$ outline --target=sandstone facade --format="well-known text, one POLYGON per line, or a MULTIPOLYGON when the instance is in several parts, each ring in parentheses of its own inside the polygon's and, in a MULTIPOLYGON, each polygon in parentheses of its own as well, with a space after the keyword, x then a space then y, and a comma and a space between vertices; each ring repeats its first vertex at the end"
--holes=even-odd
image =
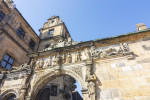
MULTIPOLYGON (((60 90, 65 91, 56 98, 51 97, 50 100, 67 100, 63 98, 65 93, 67 94, 71 94, 75 87, 74 84, 74 79, 78 81, 82 88, 83 99, 86 100, 150 100, 150 29, 147 29, 145 25, 141 24, 137 25, 138 31, 118 36, 95 40, 77 43, 78 42, 73 41, 65 25, 58 16, 54 16, 49 19, 40 30, 40 38, 37 37, 32 29, 31 29, 19 14, 16 20, 22 22, 28 32, 27 33, 27 41, 23 41, 22 39, 16 39, 18 38, 15 32, 11 29, 7 30, 11 25, 5 24, 4 18, 1 24, 2 28, 0 35, 0 50, 0 54, 4 54, 9 47, 8 54, 15 54, 15 58, 17 62, 14 63, 14 65, 19 67, 12 67, 12 70, 1 71, 0 78, 0 82, 1 86, 0 91, 0 100, 6 100, 10 97, 14 95, 16 100, 40 100, 38 97, 44 87, 49 87, 51 83, 59 84, 60 90), (35 49, 31 50, 27 44, 32 36, 36 44, 35 49), (8 33, 11 33, 12 37, 23 47, 18 46, 10 37, 8 33), (66 80, 64 76, 68 78, 66 80)), ((5 2, 8 6, 7 8, 2 1, 0 5, 4 6, 2 10, 5 8, 7 13, 14 12, 18 13, 18 10, 12 10, 11 6, 5 2)), ((2 60, 4 56, 0 56, 0 60, 2 60)), ((68 98, 71 100, 73 98, 68 98)))

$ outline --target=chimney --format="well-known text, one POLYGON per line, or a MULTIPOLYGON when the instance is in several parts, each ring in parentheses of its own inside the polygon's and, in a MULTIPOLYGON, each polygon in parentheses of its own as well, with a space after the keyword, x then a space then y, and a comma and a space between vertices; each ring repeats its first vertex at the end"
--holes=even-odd
POLYGON ((136 24, 137 30, 139 31, 147 29, 146 25, 143 23, 138 23, 140 24, 136 24))

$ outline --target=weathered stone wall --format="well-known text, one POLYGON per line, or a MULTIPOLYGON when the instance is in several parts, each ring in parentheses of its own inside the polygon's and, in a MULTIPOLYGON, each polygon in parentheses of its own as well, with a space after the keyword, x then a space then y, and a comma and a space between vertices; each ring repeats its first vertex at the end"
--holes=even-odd
POLYGON ((94 73, 95 73, 98 80, 97 89, 97 100, 149 100, 150 98, 150 54, 150 41, 147 37, 147 39, 142 39, 135 41, 130 41, 128 44, 130 51, 134 53, 134 58, 132 59, 128 59, 128 57, 124 56, 115 56, 102 59, 95 61, 94 68, 94 73))
POLYGON ((13 66, 18 66, 26 62, 27 62, 28 58, 26 55, 28 53, 30 53, 36 51, 38 48, 39 42, 40 40, 34 31, 26 21, 20 13, 16 8, 9 8, 7 4, 2 0, 0 2, 0 9, 5 15, 1 22, 0 23, 0 32, 1 30, 0 39, 0 62, 1 62, 3 58, 5 53, 7 53, 15 59, 13 66), (20 38, 17 33, 17 31, 20 26, 23 30, 24 30, 25 34, 24 38, 20 38), (29 43, 31 39, 35 42, 35 47, 33 51, 29 46, 29 43))
POLYGON ((0 51, 0 62, 3 58, 5 53, 7 53, 13 57, 15 59, 14 66, 18 66, 26 62, 27 62, 28 58, 26 55, 26 52, 20 47, 12 40, 4 33, 3 32, 0 36, 0 48, 1 46, 0 51))

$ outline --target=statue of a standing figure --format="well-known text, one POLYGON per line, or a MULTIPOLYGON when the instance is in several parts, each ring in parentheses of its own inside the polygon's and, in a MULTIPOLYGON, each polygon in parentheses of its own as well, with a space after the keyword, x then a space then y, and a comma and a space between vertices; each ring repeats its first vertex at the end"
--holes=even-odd
POLYGON ((71 52, 68 52, 66 60, 66 63, 71 63, 72 61, 72 57, 70 53, 71 52))
POLYGON ((49 57, 48 62, 48 66, 52 66, 52 60, 50 56, 49 57))
POLYGON ((30 64, 30 68, 33 69, 36 62, 34 59, 32 59, 30 64))
POLYGON ((44 63, 43 58, 40 58, 42 59, 38 61, 37 64, 36 69, 39 69, 43 67, 44 63))
POLYGON ((88 59, 92 56, 90 56, 90 52, 87 47, 84 51, 86 58, 87 59, 88 59))
POLYGON ((81 61, 81 55, 80 51, 77 51, 76 59, 76 63, 78 61, 81 61))
POLYGON ((58 65, 59 63, 59 56, 55 55, 53 59, 53 65, 58 65))
POLYGON ((95 100, 95 95, 96 97, 95 93, 96 95, 96 86, 94 81, 89 81, 88 86, 88 92, 90 99, 91 100, 95 100))

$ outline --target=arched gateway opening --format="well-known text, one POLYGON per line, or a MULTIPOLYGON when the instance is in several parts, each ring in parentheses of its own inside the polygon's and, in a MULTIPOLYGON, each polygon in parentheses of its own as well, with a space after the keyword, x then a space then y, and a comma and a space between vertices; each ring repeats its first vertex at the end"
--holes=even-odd
POLYGON ((9 90, 8 90, 4 92, 0 95, 0 100, 17 100, 18 96, 18 92, 12 89, 11 89, 9 90))
POLYGON ((63 74, 63 75, 55 77, 54 79, 50 81, 43 87, 39 90, 35 98, 35 100, 83 100, 81 96, 77 93, 79 92, 75 92, 76 84, 75 86, 76 81, 75 79, 68 75, 63 74))
MULTIPOLYGON (((42 78, 40 78, 33 81, 37 81, 32 83, 34 84, 34 85, 32 89, 31 90, 31 100, 59 100, 60 97, 61 99, 62 100, 76 100, 72 98, 74 96, 72 96, 74 92, 76 87, 75 85, 76 81, 78 81, 80 85, 81 83, 82 90, 87 92, 87 84, 79 75, 75 74, 75 72, 68 71, 66 70, 62 70, 59 74, 53 71, 49 71, 51 72, 44 75, 40 77, 42 78)), ((82 92, 83 94, 83 98, 85 98, 84 92, 82 92)), ((86 93, 86 94, 87 95, 89 93, 86 93)))
MULTIPOLYGON (((83 100, 95 100, 95 75, 91 73, 92 64, 92 60, 87 60, 89 61, 82 61, 77 63, 69 64, 57 64, 52 66, 48 66, 40 67, 39 66, 38 62, 36 67, 35 65, 35 69, 30 82, 31 85, 28 91, 26 98, 29 98, 26 100, 59 100, 58 98, 54 99, 49 99, 59 94, 61 98, 67 98, 61 100, 73 100, 72 97, 72 92, 74 91, 75 87, 74 85, 77 80, 80 84, 82 88, 83 100), (58 81, 55 83, 59 83, 63 85, 62 86, 58 84, 53 84, 53 81, 58 81), (62 88, 59 88, 60 87, 62 88)), ((39 61, 43 61, 43 58, 42 60, 39 61)), ((42 66, 42 63, 41 64, 42 66)))

